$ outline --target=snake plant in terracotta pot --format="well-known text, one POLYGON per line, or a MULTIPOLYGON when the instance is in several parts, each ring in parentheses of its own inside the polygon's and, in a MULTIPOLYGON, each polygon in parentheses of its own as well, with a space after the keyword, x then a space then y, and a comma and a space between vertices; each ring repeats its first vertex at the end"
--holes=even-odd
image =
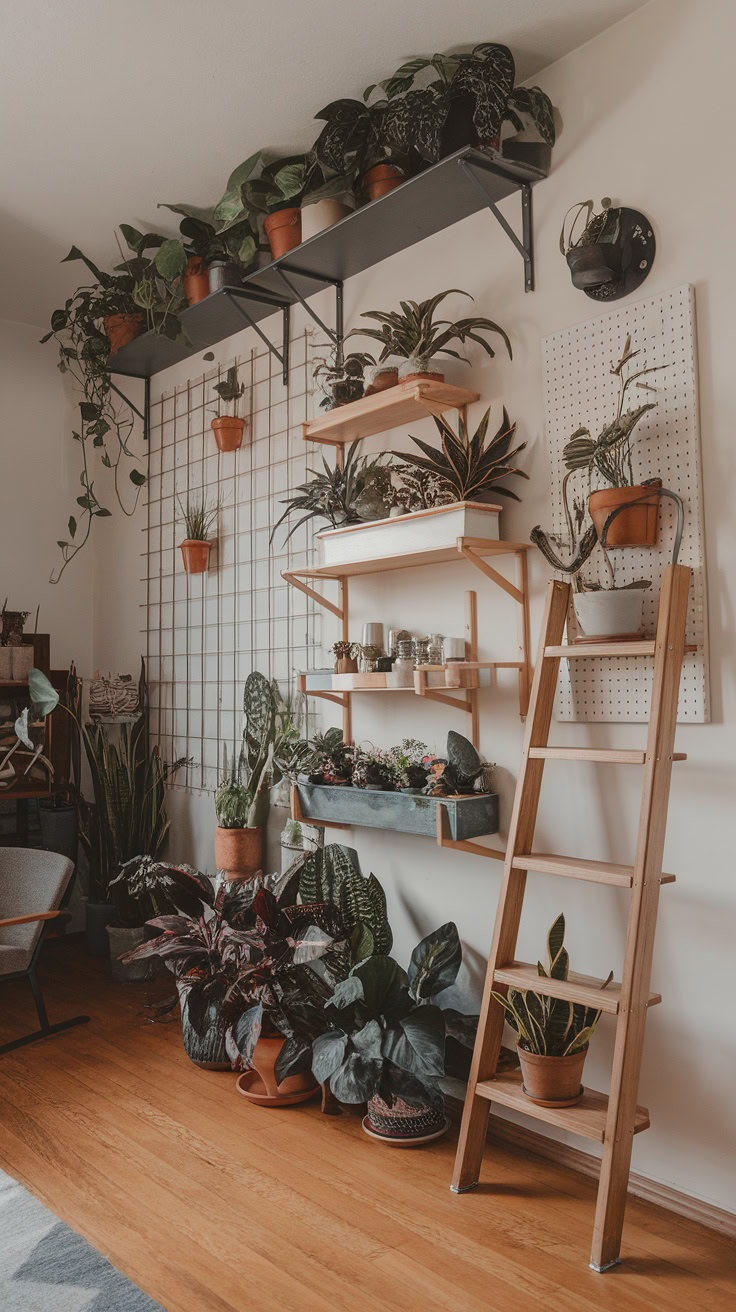
MULTIPOLYGON (((494 991, 491 996, 504 1010, 508 1022, 518 1035, 517 1048, 522 1071, 523 1091, 531 1100, 543 1106, 560 1107, 573 1105, 581 1099, 584 1091, 581 1081, 582 1071, 590 1040, 601 1016, 601 1010, 535 991, 510 988, 506 995, 494 991)), ((538 963, 539 976, 554 981, 567 981, 569 969, 569 956, 564 946, 565 920, 561 913, 550 928, 547 939, 548 969, 538 963)), ((612 971, 601 986, 604 990, 614 977, 612 971)))
POLYGON ((399 381, 423 379, 442 382, 444 376, 438 356, 449 356, 467 363, 466 357, 450 347, 450 343, 476 342, 492 358, 496 354, 484 334, 494 333, 500 335, 511 359, 512 353, 510 342, 504 330, 490 319, 480 316, 462 318, 455 321, 435 318, 438 307, 447 296, 457 294, 473 299, 470 295, 459 289, 449 289, 422 302, 401 301, 399 311, 375 311, 363 312, 362 317, 376 320, 380 328, 354 328, 347 336, 366 336, 381 343, 379 362, 394 356, 399 357, 399 381))

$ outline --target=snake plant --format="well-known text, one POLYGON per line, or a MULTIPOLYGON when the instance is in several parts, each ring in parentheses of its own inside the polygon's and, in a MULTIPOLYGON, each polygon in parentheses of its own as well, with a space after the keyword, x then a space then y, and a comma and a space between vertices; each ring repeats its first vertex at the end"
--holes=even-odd
POLYGON ((396 456, 413 466, 436 476, 457 501, 482 499, 498 495, 520 501, 520 497, 512 490, 498 485, 501 479, 514 474, 526 479, 528 475, 512 463, 514 457, 526 447, 525 442, 511 449, 516 430, 504 407, 502 423, 487 446, 486 439, 490 415, 490 407, 485 413, 474 435, 470 439, 466 420, 461 413, 459 417, 459 430, 456 434, 445 419, 435 417, 435 423, 441 438, 441 446, 439 450, 415 438, 411 439, 423 454, 395 452, 396 456))
MULTIPOLYGON (((508 1022, 518 1035, 518 1045, 526 1051, 540 1055, 563 1056, 578 1052, 587 1046, 601 1016, 601 1010, 528 990, 517 990, 510 987, 506 996, 494 991, 491 997, 504 1008, 508 1022)), ((537 968, 540 977, 563 981, 568 979, 569 956, 564 946, 565 926, 564 915, 560 914, 551 927, 547 935, 548 970, 539 961, 537 968)), ((600 988, 605 989, 614 977, 612 971, 600 988)))

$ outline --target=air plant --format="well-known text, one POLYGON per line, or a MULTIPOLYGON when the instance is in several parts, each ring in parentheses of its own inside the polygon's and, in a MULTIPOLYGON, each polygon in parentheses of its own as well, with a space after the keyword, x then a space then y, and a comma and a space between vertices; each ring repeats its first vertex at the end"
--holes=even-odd
POLYGON ((185 505, 177 495, 177 502, 185 526, 186 540, 209 542, 212 536, 213 530, 216 526, 220 505, 220 501, 210 501, 203 495, 199 498, 195 497, 188 499, 185 505))
POLYGON ((458 294, 473 299, 469 294, 459 289, 449 289, 423 302, 400 301, 401 312, 389 312, 375 311, 365 312, 360 316, 377 320, 381 328, 358 328, 351 330, 348 336, 367 336, 379 342, 382 348, 379 358, 379 363, 394 355, 408 359, 429 358, 438 354, 444 354, 469 363, 464 355, 450 348, 449 343, 472 341, 480 345, 492 359, 496 353, 482 334, 492 332, 500 335, 511 359, 512 349, 507 334, 500 326, 485 317, 475 316, 454 321, 434 319, 438 305, 449 295, 458 294))
POLYGON ((412 437, 412 441, 424 454, 394 452, 397 457, 415 467, 437 477, 451 494, 451 500, 481 500, 498 494, 520 502, 520 498, 514 491, 498 485, 501 479, 515 474, 528 480, 528 474, 511 463, 516 455, 527 447, 525 442, 511 449, 516 431, 516 423, 512 424, 504 406, 502 423, 487 447, 486 438, 490 415, 490 407, 485 413, 473 437, 469 438, 467 422, 461 412, 459 419, 459 430, 456 435, 445 419, 435 417, 435 423, 441 438, 440 450, 412 437))
POLYGON ((290 529, 284 540, 284 545, 302 525, 313 519, 325 519, 333 528, 379 518, 386 513, 391 497, 390 468, 383 463, 385 452, 371 459, 366 456, 359 456, 360 438, 349 446, 342 469, 338 463, 331 469, 323 455, 324 472, 308 470, 312 477, 310 481, 298 486, 296 493, 281 503, 287 507, 272 530, 270 540, 287 517, 296 511, 306 512, 290 529))

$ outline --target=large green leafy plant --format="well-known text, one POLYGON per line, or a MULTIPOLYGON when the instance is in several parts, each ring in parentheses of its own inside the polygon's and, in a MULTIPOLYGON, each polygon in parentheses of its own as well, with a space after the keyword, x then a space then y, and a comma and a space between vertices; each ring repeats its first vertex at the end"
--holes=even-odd
POLYGON ((367 336, 381 343, 380 362, 393 355, 407 359, 426 358, 441 354, 468 362, 465 356, 450 347, 451 342, 476 342, 492 358, 496 353, 482 334, 493 333, 500 335, 511 359, 512 353, 509 337, 500 326, 489 319, 481 316, 464 317, 455 321, 435 318, 436 309, 448 295, 457 294, 473 299, 468 292, 452 288, 422 302, 400 301, 400 311, 364 311, 360 317, 377 320, 381 328, 355 328, 347 336, 367 336))
POLYGON ((263 827, 268 821, 271 785, 279 780, 282 771, 273 762, 288 753, 289 744, 298 738, 298 717, 281 695, 276 681, 269 681, 257 670, 248 676, 244 686, 243 701, 244 721, 240 744, 229 770, 225 753, 223 778, 215 794, 215 807, 218 826, 226 828, 263 827))
POLYGON ((513 490, 500 485, 500 480, 513 475, 528 479, 528 474, 511 462, 526 446, 525 442, 513 447, 517 424, 512 424, 504 406, 502 422, 493 438, 486 444, 490 413, 490 407, 485 413, 474 435, 470 437, 466 420, 460 412, 458 434, 454 432, 446 420, 435 417, 435 423, 441 438, 441 447, 437 449, 416 438, 411 439, 423 454, 399 452, 393 453, 411 466, 435 477, 441 489, 449 491, 451 500, 482 500, 499 495, 519 501, 519 497, 513 490))
MULTIPOLYGON (((528 990, 517 990, 510 987, 507 996, 495 991, 491 996, 504 1009, 508 1022, 518 1035, 518 1046, 531 1053, 549 1056, 565 1056, 586 1049, 601 1016, 601 1010, 528 990)), ((564 915, 560 914, 550 928, 547 939, 548 969, 538 962, 539 977, 560 981, 567 981, 569 970, 569 956, 564 946, 565 928, 564 915)), ((612 971, 600 988, 605 989, 614 976, 612 971)))
POLYGON ((287 517, 297 511, 306 512, 290 528, 284 540, 284 545, 301 526, 313 519, 324 520, 334 527, 362 522, 381 517, 389 509, 391 493, 391 478, 382 453, 372 459, 359 455, 360 443, 360 438, 349 446, 342 468, 337 462, 331 469, 323 455, 323 471, 309 470, 311 480, 298 486, 295 493, 281 503, 287 507, 271 531, 271 542, 279 527, 287 517))

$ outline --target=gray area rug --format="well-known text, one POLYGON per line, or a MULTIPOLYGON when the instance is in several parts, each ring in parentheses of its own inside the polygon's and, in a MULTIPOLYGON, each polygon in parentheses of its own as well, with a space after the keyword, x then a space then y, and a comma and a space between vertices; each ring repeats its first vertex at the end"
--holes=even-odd
POLYGON ((0 1171, 0 1309, 4 1312, 163 1312, 162 1308, 119 1272, 83 1238, 62 1222, 14 1179, 0 1171))

